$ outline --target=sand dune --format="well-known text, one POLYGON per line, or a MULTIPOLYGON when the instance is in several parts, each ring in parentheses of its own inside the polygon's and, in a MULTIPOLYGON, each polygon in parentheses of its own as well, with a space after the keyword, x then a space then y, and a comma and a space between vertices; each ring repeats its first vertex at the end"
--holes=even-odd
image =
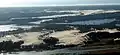
MULTIPOLYGON (((80 33, 79 34, 80 30, 68 30, 56 32, 50 34, 44 37, 50 36, 48 37, 55 37, 59 39, 59 43, 58 44, 66 45, 73 44, 84 44, 83 41, 88 41, 86 40, 90 37, 84 36, 87 34, 93 32, 108 32, 112 33, 116 32, 120 32, 120 31, 119 31, 115 29, 106 29, 102 30, 99 30, 91 31, 84 33, 80 33)), ((37 32, 25 32, 27 33, 23 33, 12 35, 7 35, 4 37, 0 37, 0 42, 4 41, 8 41, 11 40, 15 42, 21 40, 22 40, 26 43, 22 44, 24 45, 39 44, 44 42, 42 41, 43 39, 44 38, 38 39, 40 34, 41 35, 45 33, 37 32)))

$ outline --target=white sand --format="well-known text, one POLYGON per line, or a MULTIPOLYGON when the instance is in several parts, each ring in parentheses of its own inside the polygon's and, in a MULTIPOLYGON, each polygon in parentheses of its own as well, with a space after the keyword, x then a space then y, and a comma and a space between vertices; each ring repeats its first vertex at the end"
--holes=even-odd
POLYGON ((20 34, 15 34, 18 35, 19 37, 16 37, 14 35, 7 35, 6 37, 2 37, 0 38, 0 42, 2 42, 2 41, 8 41, 8 40, 11 40, 14 41, 15 43, 16 41, 23 40, 24 41, 24 45, 30 45, 30 44, 38 44, 42 42, 42 40, 38 40, 38 36, 43 33, 37 32, 20 33, 20 34), (20 37, 20 38, 19 38, 20 37))
MULTIPOLYGON (((97 30, 84 33, 79 33, 78 34, 79 30, 69 30, 57 32, 55 32, 51 34, 49 34, 50 37, 54 37, 58 38, 60 43, 59 44, 69 45, 70 44, 83 44, 83 41, 87 41, 87 38, 90 38, 86 36, 85 35, 92 32, 110 32, 111 33, 116 32, 120 32, 120 31, 119 31, 115 29, 105 29, 103 30, 97 30)), ((25 33, 15 34, 19 36, 20 37, 15 37, 15 35, 8 35, 4 37, 0 37, 0 42, 4 41, 13 40, 15 42, 21 40, 23 40, 25 43, 23 45, 38 44, 43 42, 41 37, 41 40, 38 39, 39 35, 41 35, 44 33, 38 32, 27 32, 29 33, 25 33)))
POLYGON ((79 44, 83 42, 84 41, 86 40, 82 37, 83 35, 79 33, 78 34, 79 30, 68 30, 66 31, 57 32, 50 34, 51 37, 55 37, 59 39, 60 41, 59 40, 60 44, 70 45, 68 44, 79 44))

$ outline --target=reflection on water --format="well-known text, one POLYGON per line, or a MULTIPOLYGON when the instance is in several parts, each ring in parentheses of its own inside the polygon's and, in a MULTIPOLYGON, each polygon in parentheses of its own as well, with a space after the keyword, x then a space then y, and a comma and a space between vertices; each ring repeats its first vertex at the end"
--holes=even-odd
POLYGON ((34 22, 30 22, 28 23, 35 24, 41 24, 43 22, 52 21, 54 19, 46 19, 42 20, 34 22))
POLYGON ((20 53, 15 53, 11 54, 7 53, 1 53, 0 55, 79 55, 84 53, 78 52, 61 52, 63 53, 59 52, 61 53, 55 52, 18 52, 20 53))
POLYGON ((114 24, 119 27, 120 27, 120 24, 114 24))
POLYGON ((58 24, 66 24, 79 25, 99 25, 109 23, 116 21, 116 19, 102 19, 100 20, 92 20, 84 21, 80 21, 69 23, 55 23, 58 24))
MULTIPOLYGON (((51 50, 39 52, 34 51, 26 52, 19 52, 12 54, 4 53, 7 55, 64 55, 62 54, 70 55, 74 55, 87 54, 89 52, 82 50, 74 50, 62 49, 57 49, 59 50, 55 50, 49 51, 51 50)), ((0 55, 2 55, 1 53, 0 55)))
POLYGON ((0 31, 8 31, 17 30, 18 28, 29 29, 33 27, 38 27, 36 26, 23 26, 11 25, 0 25, 0 31))

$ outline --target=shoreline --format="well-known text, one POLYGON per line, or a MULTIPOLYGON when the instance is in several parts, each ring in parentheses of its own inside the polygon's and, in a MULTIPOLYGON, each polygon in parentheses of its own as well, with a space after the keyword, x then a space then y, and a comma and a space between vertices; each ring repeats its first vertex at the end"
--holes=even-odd
MULTIPOLYGON (((104 34, 104 32, 109 32, 110 34, 113 33, 117 33, 118 32, 119 34, 120 31, 119 31, 115 29, 107 29, 103 30, 100 30, 92 31, 85 33, 80 33, 82 34, 78 33, 81 32, 77 30, 73 30, 69 31, 71 30, 67 31, 68 30, 64 31, 53 32, 49 34, 48 35, 49 36, 50 36, 58 38, 60 41, 58 42, 60 42, 65 40, 66 43, 63 43, 68 45, 65 45, 59 43, 58 45, 48 45, 44 44, 40 45, 33 44, 31 45, 32 44, 25 45, 27 44, 23 45, 24 47, 22 50, 21 48, 18 50, 12 50, 15 51, 19 51, 17 52, 26 51, 44 51, 48 50, 46 51, 50 50, 63 49, 67 48, 71 48, 75 47, 80 46, 84 48, 85 47, 92 46, 96 46, 96 47, 100 44, 103 45, 110 45, 108 44, 103 44, 100 42, 95 42, 98 43, 98 44, 94 44, 94 41, 92 45, 92 43, 87 43, 86 45, 86 42, 88 42, 90 37, 86 39, 86 35, 96 32, 97 33, 98 32, 99 34, 99 32, 104 34), (70 45, 68 42, 70 41, 66 41, 66 40, 70 40, 71 41, 71 40, 67 38, 67 35, 68 35, 69 38, 71 38, 70 35, 72 36, 72 39, 75 39, 73 38, 75 34, 75 36, 80 35, 81 35, 82 38, 84 38, 82 36, 84 36, 85 40, 82 40, 78 39, 81 40, 79 41, 75 40, 75 41, 77 41, 77 43, 79 44, 75 44, 73 40, 73 44, 72 45, 72 41, 70 45), (42 46, 41 47, 43 46, 46 48, 44 49, 40 49, 42 48, 38 47, 37 46, 42 46), (81 41, 84 41, 83 42, 83 45, 80 44, 80 42, 81 41), (37 47, 36 48, 31 47, 34 46, 36 46, 37 47), (66 34, 64 33, 68 33, 66 34), (74 35, 71 35, 72 34, 74 35)), ((32 35, 34 35, 34 33, 36 33, 40 34, 40 32, 32 32, 31 31, 31 35, 30 36, 29 36, 28 37, 25 35, 25 33, 24 34, 26 37, 22 37, 26 39, 23 40, 27 39, 25 40, 29 39, 28 40, 33 40, 34 39, 38 37, 34 37, 32 35), (31 36, 33 38, 30 39, 30 37, 31 36)), ((26 34, 29 35, 30 34, 30 32, 29 32, 27 33, 26 34)), ((110 41, 108 40, 106 39, 106 41, 110 41)), ((113 43, 112 46, 114 46, 113 43)), ((38 36, 37 34, 36 36, 38 36)), ((47 38, 47 34, 46 36, 47 38)), ((115 46, 114 48, 116 48, 115 46)), ((102 39, 101 40, 102 42, 102 39)), ((34 41, 33 42, 34 44, 34 41)))

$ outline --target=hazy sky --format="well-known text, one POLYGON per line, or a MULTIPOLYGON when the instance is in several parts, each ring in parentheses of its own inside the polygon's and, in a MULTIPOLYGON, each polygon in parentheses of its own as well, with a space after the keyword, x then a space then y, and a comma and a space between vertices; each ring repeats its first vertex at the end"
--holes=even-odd
POLYGON ((76 4, 119 4, 120 2, 120 0, 1 0, 0 2, 0 6, 4 6, 2 7, 7 6, 30 6, 43 5, 63 5, 67 4, 65 5, 76 4))

